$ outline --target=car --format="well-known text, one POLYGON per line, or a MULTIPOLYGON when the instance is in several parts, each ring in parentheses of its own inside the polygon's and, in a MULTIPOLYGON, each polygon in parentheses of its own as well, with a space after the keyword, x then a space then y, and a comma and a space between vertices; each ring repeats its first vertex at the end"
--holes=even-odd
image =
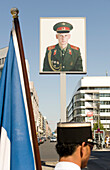
POLYGON ((44 143, 44 139, 45 138, 41 137, 40 138, 41 143, 44 143))
POLYGON ((38 143, 38 145, 42 144, 40 143, 40 139, 41 138, 37 137, 38 143))
POLYGON ((56 137, 51 137, 50 140, 50 142, 56 142, 57 141, 56 137))
POLYGON ((44 139, 41 137, 36 138, 38 139, 38 145, 43 144, 44 143, 44 139))
POLYGON ((47 139, 50 140, 50 136, 48 136, 47 139))
POLYGON ((45 140, 43 141, 46 141, 46 137, 45 136, 41 137, 45 140))

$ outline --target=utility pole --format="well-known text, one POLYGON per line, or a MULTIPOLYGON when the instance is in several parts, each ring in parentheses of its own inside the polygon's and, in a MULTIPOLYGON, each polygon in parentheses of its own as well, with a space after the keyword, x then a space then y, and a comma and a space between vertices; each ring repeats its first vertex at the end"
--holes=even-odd
POLYGON ((98 122, 98 144, 100 147, 101 142, 100 137, 100 104, 98 100, 97 105, 97 110, 98 122))

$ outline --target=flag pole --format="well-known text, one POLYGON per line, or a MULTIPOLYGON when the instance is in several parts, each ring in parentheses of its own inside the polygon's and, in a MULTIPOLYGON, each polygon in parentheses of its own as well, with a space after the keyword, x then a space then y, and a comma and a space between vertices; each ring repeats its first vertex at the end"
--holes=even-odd
POLYGON ((39 150, 36 131, 35 127, 34 118, 34 117, 32 105, 30 93, 29 83, 28 81, 28 77, 26 69, 25 58, 23 47, 22 39, 21 35, 20 26, 19 22, 18 17, 19 10, 16 8, 12 8, 11 11, 12 17, 13 15, 13 20, 15 29, 18 42, 19 49, 20 53, 21 62, 23 73, 24 81, 26 92, 27 103, 29 112, 30 123, 31 127, 32 136, 33 146, 35 158, 35 162, 37 170, 42 170, 41 165, 40 155, 39 150))

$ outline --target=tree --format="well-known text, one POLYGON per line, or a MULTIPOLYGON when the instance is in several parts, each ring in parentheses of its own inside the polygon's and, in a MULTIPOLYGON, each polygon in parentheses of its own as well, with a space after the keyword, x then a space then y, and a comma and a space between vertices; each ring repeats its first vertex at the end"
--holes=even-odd
MULTIPOLYGON (((101 130, 105 130, 102 123, 101 122, 100 120, 99 123, 99 129, 101 130)), ((98 122, 94 124, 93 129, 93 130, 97 130, 98 128, 98 122)))

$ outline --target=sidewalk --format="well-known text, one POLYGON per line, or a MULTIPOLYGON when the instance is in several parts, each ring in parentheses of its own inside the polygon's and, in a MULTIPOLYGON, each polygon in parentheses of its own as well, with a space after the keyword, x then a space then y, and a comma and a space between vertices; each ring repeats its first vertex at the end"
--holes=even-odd
POLYGON ((110 148, 104 148, 102 149, 93 149, 93 151, 110 151, 110 148))
POLYGON ((98 149, 95 147, 94 146, 93 151, 110 151, 110 146, 107 148, 98 149))
POLYGON ((43 162, 42 165, 42 170, 54 170, 55 166, 57 163, 58 162, 43 162))

